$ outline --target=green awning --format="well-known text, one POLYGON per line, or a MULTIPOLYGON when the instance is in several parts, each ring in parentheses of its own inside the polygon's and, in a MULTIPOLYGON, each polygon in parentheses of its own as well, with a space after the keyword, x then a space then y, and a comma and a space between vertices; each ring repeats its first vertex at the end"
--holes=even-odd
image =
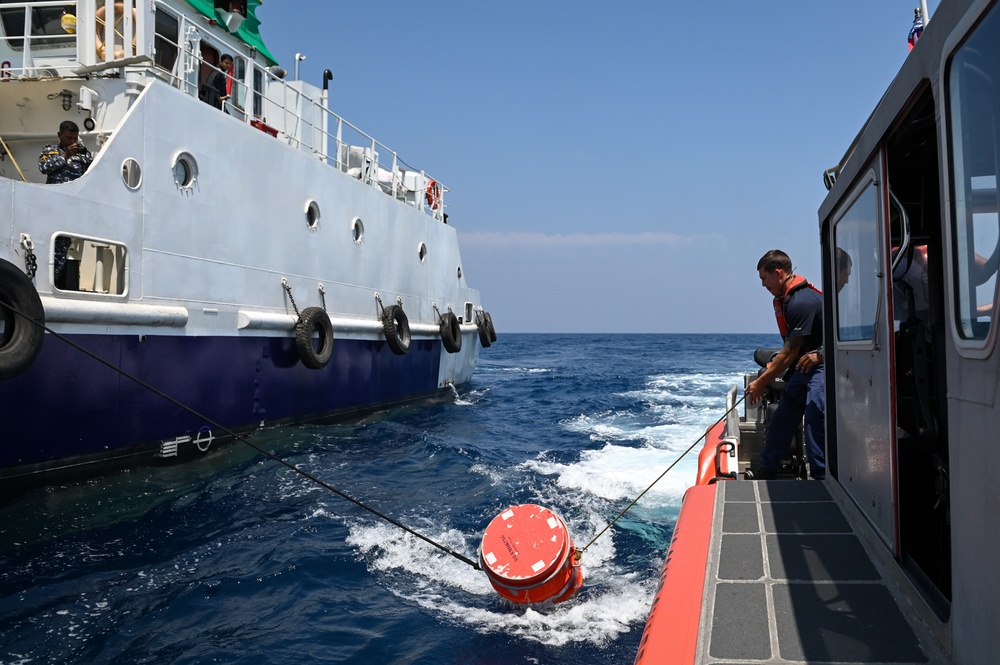
MULTIPOLYGON (((254 48, 272 64, 278 64, 278 62, 265 46, 259 33, 260 20, 255 16, 255 11, 261 4, 262 0, 247 0, 247 16, 235 34, 243 41, 254 48)), ((208 17, 216 20, 220 25, 224 27, 221 16, 217 15, 214 6, 214 0, 187 0, 197 11, 208 17)))

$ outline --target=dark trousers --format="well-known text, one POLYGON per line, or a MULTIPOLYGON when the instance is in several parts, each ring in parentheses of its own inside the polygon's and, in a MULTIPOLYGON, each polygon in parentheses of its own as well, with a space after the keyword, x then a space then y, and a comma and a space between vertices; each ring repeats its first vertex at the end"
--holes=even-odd
POLYGON ((825 453, 825 414, 824 369, 822 363, 809 372, 803 373, 796 370, 786 384, 778 405, 769 423, 760 460, 761 468, 775 472, 780 471, 781 459, 788 451, 800 423, 804 421, 805 448, 809 463, 811 478, 824 479, 826 474, 825 453))

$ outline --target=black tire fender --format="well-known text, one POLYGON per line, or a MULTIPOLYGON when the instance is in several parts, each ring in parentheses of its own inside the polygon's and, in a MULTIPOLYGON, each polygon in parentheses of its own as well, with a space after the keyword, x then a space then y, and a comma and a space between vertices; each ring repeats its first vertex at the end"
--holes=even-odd
POLYGON ((23 373, 32 366, 42 347, 45 335, 44 326, 45 322, 44 309, 36 289, 26 274, 10 262, 0 259, 0 315, 3 321, 3 329, 0 333, 0 381, 13 378, 23 373))
POLYGON ((382 322, 385 339, 390 349, 397 355, 404 355, 409 351, 411 343, 411 335, 407 317, 402 307, 397 304, 384 309, 382 322))
POLYGON ((485 315, 480 315, 477 325, 477 331, 482 348, 486 348, 490 347, 492 342, 490 338, 489 330, 486 322, 485 315))
POLYGON ((492 318, 489 312, 484 312, 484 320, 489 333, 490 341, 492 343, 497 341, 497 336, 495 328, 493 323, 492 318))
POLYGON ((326 311, 318 307, 309 307, 302 311, 295 328, 295 338, 298 354, 302 364, 311 369, 321 369, 327 365, 332 357, 333 343, 334 339, 332 323, 326 311), (313 346, 313 332, 319 333, 319 349, 313 346))
POLYGON ((440 334, 445 348, 448 353, 457 353, 461 350, 462 340, 460 324, 456 315, 452 312, 448 311, 441 317, 440 330, 440 334))

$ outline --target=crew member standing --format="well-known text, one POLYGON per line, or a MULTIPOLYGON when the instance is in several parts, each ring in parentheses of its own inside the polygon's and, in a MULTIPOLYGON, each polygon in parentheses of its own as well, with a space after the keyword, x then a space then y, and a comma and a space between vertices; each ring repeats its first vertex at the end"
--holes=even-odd
POLYGON ((805 445, 812 479, 825 479, 825 420, 824 367, 822 362, 823 308, 822 294, 802 277, 792 273, 792 260, 781 250, 770 250, 759 260, 757 267, 762 285, 772 294, 775 314, 784 345, 765 369, 745 390, 751 404, 758 403, 763 397, 767 384, 791 371, 791 376, 787 380, 778 405, 768 427, 756 477, 760 479, 775 478, 781 467, 781 459, 790 447, 800 423, 804 422, 805 445), (799 363, 808 353, 819 359, 818 363, 799 363))
MULTIPOLYGON (((79 127, 72 120, 66 120, 60 124, 57 135, 59 143, 44 146, 39 157, 38 166, 40 172, 46 176, 46 184, 59 184, 72 181, 80 177, 87 171, 93 160, 93 156, 79 138, 79 127)), ((53 255, 54 263, 53 274, 56 285, 60 288, 65 288, 64 276, 68 250, 72 243, 72 238, 65 235, 59 235, 55 238, 53 255)))
POLYGON ((41 173, 46 175, 46 184, 56 184, 68 182, 79 178, 89 167, 93 160, 93 156, 79 139, 79 128, 74 121, 66 120, 60 124, 57 136, 59 143, 44 146, 39 157, 38 167, 41 173))

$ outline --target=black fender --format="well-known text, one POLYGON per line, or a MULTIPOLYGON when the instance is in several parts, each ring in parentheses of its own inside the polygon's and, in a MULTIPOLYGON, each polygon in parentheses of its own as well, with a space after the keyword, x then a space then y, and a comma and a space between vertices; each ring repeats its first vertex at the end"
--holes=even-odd
POLYGON ((332 349, 334 340, 332 323, 326 311, 318 307, 309 307, 302 311, 295 328, 295 338, 298 354, 302 364, 311 369, 321 369, 328 364, 332 356, 332 349), (319 333, 319 345, 318 350, 313 344, 313 332, 319 333))
POLYGON ((8 261, 0 259, 0 314, 3 320, 3 329, 0 333, 0 380, 16 377, 31 367, 41 350, 45 335, 44 327, 45 322, 44 311, 40 298, 32 282, 24 272, 8 261))
POLYGON ((384 336, 389 347, 396 355, 404 355, 409 351, 411 342, 411 335, 407 317, 402 307, 397 304, 384 309, 382 321, 384 336))
POLYGON ((477 325, 477 331, 482 348, 487 348, 491 346, 492 342, 486 320, 484 312, 479 318, 477 325))
POLYGON ((484 315, 483 317, 489 334, 490 342, 493 343, 497 341, 497 334, 490 313, 484 311, 484 315))
POLYGON ((445 348, 448 353, 457 353, 461 350, 462 340, 460 325, 457 317, 453 312, 449 311, 441 316, 440 330, 440 334, 445 348))

